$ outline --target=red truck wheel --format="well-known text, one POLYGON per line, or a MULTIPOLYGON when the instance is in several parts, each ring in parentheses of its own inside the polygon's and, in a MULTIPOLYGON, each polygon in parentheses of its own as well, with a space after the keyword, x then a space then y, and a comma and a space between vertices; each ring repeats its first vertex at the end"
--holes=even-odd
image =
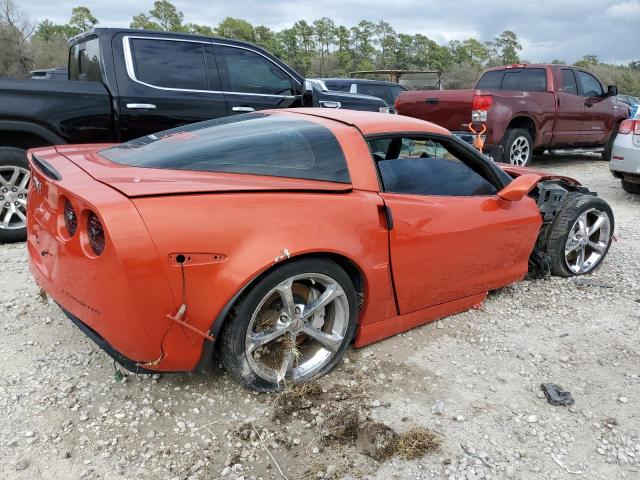
POLYGON ((533 142, 530 132, 524 129, 517 128, 513 129, 509 129, 505 134, 502 145, 502 162, 518 166, 526 166, 529 162, 533 154, 533 142))

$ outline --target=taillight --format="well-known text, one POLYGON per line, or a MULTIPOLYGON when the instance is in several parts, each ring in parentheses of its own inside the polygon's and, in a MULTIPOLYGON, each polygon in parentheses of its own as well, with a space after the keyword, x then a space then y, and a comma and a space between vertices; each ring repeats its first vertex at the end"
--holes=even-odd
POLYGON ((105 235, 103 227, 99 219, 93 212, 89 212, 87 219, 87 231, 89 243, 94 253, 98 256, 102 254, 104 250, 105 246, 105 235))
POLYGON ((633 135, 640 135, 640 120, 627 119, 621 122, 618 133, 624 135, 628 134, 633 133, 633 135))
POLYGON ((476 95, 473 97, 472 108, 472 122, 486 122, 488 115, 488 111, 492 105, 493 97, 490 95, 476 95))
POLYGON ((64 221, 67 232, 70 237, 71 237, 76 233, 78 225, 76 213, 72 205, 68 199, 66 199, 64 209, 64 221))

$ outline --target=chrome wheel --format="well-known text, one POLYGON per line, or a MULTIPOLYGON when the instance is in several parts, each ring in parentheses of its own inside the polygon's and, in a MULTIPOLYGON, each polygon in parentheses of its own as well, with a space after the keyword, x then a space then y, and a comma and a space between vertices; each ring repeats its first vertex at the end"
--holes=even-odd
POLYGON ((531 155, 531 151, 529 141, 526 137, 521 135, 517 137, 512 144, 510 150, 510 164, 520 166, 525 166, 527 163, 531 155))
POLYGON ((30 170, 15 166, 0 166, 0 228, 5 229, 21 229, 26 227, 26 216, 27 194, 30 178, 30 170))
POLYGON ((568 268, 575 274, 583 274, 595 268, 600 262, 604 256, 611 241, 611 220, 607 212, 599 210, 595 208, 591 208, 581 214, 570 229, 565 245, 565 262, 568 268))
POLYGON ((348 299, 341 285, 329 276, 317 273, 308 273, 293 276, 278 284, 265 295, 256 308, 249 322, 245 339, 245 353, 250 367, 260 378, 276 384, 287 382, 299 383, 313 376, 329 364, 344 342, 348 331, 350 314, 348 299))

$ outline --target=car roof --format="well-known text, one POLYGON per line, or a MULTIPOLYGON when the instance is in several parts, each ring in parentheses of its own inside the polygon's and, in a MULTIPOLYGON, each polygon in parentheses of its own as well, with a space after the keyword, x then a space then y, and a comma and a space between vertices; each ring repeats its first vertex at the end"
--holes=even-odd
POLYGON ((273 110, 270 112, 284 113, 288 115, 302 115, 322 118, 331 120, 358 128, 364 135, 370 135, 388 133, 410 132, 417 133, 430 133, 450 136, 452 134, 447 130, 432 123, 406 116, 383 113, 342 109, 310 108, 296 108, 292 109, 273 110))

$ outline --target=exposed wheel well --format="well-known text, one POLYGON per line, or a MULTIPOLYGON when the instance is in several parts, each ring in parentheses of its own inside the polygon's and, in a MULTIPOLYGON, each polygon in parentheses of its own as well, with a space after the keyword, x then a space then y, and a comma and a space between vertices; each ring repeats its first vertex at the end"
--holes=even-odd
POLYGON ((36 134, 30 132, 12 131, 0 131, 0 146, 5 146, 26 149, 52 145, 49 141, 36 134))
POLYGON ((218 334, 224 324, 232 314, 236 306, 241 302, 243 297, 256 284, 268 274, 286 264, 292 263, 304 259, 311 258, 328 259, 333 261, 337 264, 347 273, 353 284, 357 295, 358 309, 361 309, 364 304, 365 296, 365 278, 360 268, 351 259, 339 254, 327 252, 315 252, 291 257, 275 264, 263 272, 255 278, 243 288, 240 294, 236 295, 215 320, 213 325, 211 331, 217 342, 218 334))
POLYGON ((531 118, 523 116, 512 119, 507 127, 507 130, 510 129, 520 128, 529 131, 533 140, 535 145, 536 135, 536 127, 534 122, 531 118))

